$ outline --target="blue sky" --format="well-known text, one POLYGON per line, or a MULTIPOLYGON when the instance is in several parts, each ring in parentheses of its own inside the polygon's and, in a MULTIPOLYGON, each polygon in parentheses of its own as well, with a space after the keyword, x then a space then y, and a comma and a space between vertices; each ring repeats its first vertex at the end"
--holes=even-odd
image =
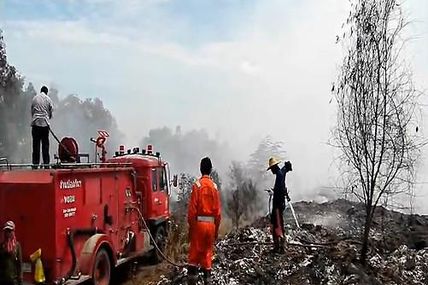
MULTIPOLYGON (((228 142, 237 155, 230 159, 246 159, 248 154, 254 150, 259 139, 269 134, 286 143, 289 159, 295 161, 295 168, 305 170, 294 175, 293 186, 309 193, 315 188, 333 183, 335 174, 332 149, 326 145, 335 117, 334 104, 329 104, 331 83, 335 80, 342 55, 340 46, 334 44, 336 34, 341 32, 341 25, 349 11, 348 1, 340 0, 110 0, 0 0, 0 26, 4 32, 9 60, 26 78, 37 86, 44 84, 57 87, 62 95, 77 94, 81 97, 99 97, 112 112, 125 134, 127 143, 136 144, 151 128, 180 125, 185 129, 205 129, 215 138, 228 142)), ((421 89, 428 89, 428 0, 406 0, 403 6, 409 19, 414 21, 406 32, 415 39, 409 41, 406 56, 414 71, 414 80, 421 89)), ((424 152, 424 164, 428 161, 424 152)))
POLYGON ((62 1, 48 0, 35 1, 15 0, 3 2, 3 9, 2 18, 7 21, 82 21, 91 23, 91 28, 95 31, 109 30, 126 33, 131 37, 131 32, 136 33, 132 36, 144 37, 154 41, 166 40, 179 42, 188 46, 192 45, 196 46, 205 42, 231 40, 236 36, 235 32, 241 30, 242 26, 251 23, 255 7, 255 0, 238 0, 234 1, 226 0, 209 1, 191 0, 176 1, 154 0, 128 1, 110 1, 66 0, 62 1))

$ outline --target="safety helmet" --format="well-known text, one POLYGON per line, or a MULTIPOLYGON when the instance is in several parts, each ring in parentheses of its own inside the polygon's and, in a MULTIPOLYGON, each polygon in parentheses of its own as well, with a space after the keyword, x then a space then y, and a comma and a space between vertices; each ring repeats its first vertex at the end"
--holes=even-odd
POLYGON ((7 221, 4 225, 3 230, 10 230, 14 231, 15 229, 15 223, 12 221, 7 221))
POLYGON ((268 165, 269 163, 269 168, 268 166, 267 171, 269 170, 275 165, 279 164, 281 161, 281 160, 274 158, 276 157, 271 157, 269 160, 268 165))

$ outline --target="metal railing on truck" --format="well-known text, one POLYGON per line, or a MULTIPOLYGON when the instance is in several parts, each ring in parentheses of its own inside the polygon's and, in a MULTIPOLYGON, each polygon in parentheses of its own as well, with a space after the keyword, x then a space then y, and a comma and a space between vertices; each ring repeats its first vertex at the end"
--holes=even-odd
POLYGON ((0 170, 24 169, 34 169, 32 170, 41 169, 65 169, 88 168, 97 168, 120 167, 127 167, 132 166, 132 163, 59 163, 45 164, 35 165, 30 163, 16 164, 9 163, 6 158, 0 158, 0 170))

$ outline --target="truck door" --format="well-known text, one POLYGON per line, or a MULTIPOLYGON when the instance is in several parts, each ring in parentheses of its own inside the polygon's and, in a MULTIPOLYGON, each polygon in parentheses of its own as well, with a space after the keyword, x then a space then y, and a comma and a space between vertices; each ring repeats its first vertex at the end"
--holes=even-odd
POLYGON ((169 203, 168 205, 169 197, 169 191, 168 186, 169 188, 169 183, 166 169, 167 168, 163 167, 162 168, 158 168, 159 180, 159 184, 160 188, 159 199, 162 201, 161 206, 159 210, 160 211, 160 215, 164 216, 166 215, 167 216, 169 212, 169 203))
POLYGON ((152 168, 152 191, 153 191, 152 195, 153 199, 152 198, 153 203, 152 207, 153 211, 153 215, 157 217, 163 216, 168 213, 168 199, 166 199, 168 194, 168 188, 167 190, 168 184, 166 178, 166 172, 164 168, 158 167, 160 168, 152 168))

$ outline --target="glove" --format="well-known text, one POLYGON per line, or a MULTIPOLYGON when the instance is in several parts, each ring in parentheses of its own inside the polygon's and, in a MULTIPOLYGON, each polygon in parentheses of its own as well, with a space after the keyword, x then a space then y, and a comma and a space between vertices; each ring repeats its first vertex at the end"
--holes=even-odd
POLYGON ((290 161, 286 161, 284 164, 284 165, 286 172, 292 171, 292 165, 290 161))
POLYGON ((265 192, 266 192, 270 195, 274 194, 273 193, 273 189, 266 189, 265 192))

